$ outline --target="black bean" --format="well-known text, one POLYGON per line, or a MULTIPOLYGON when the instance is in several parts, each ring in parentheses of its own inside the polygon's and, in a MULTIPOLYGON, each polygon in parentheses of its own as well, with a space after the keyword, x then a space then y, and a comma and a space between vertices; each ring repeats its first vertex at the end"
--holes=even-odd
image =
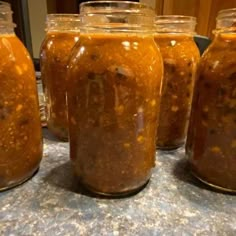
POLYGON ((164 63, 164 66, 165 70, 171 72, 169 73, 174 73, 176 70, 176 66, 174 64, 164 63))
POLYGON ((198 79, 199 80, 204 80, 204 77, 203 76, 199 76, 198 79))
POLYGON ((225 109, 224 110, 224 115, 232 114, 236 114, 234 113, 236 112, 234 107, 230 107, 229 105, 222 103, 221 104, 223 105, 219 106, 219 104, 217 107, 225 109))
POLYGON ((225 88, 220 87, 218 90, 218 94, 219 96, 223 96, 226 95, 227 92, 225 88))
POLYGON ((30 120, 28 117, 21 117, 18 123, 20 126, 23 126, 28 124, 30 120))
POLYGON ((119 79, 124 80, 128 78, 124 75, 119 73, 116 73, 116 75, 118 78, 119 79))
POLYGON ((0 111, 0 120, 2 120, 6 119, 9 114, 11 113, 11 109, 8 107, 1 106, 0 111))
POLYGON ((93 61, 94 59, 94 61, 99 59, 99 56, 95 54, 91 54, 91 56, 90 56, 93 61))
POLYGON ((7 117, 5 115, 0 113, 0 120, 3 120, 7 117))
POLYGON ((230 80, 236 80, 236 72, 235 72, 231 74, 228 78, 230 80))
POLYGON ((215 129, 210 129, 210 131, 209 131, 211 135, 213 135, 217 133, 215 129))
POLYGON ((205 82, 204 84, 205 88, 210 89, 211 87, 210 83, 209 82, 205 82))
POLYGON ((208 113, 204 112, 202 112, 202 117, 204 120, 208 120, 208 113))
POLYGON ((89 80, 95 80, 95 73, 91 72, 89 72, 87 76, 89 80))
POLYGON ((171 82, 168 82, 167 85, 168 88, 173 89, 174 86, 173 86, 171 82))
POLYGON ((209 65, 208 68, 210 71, 214 68, 213 67, 212 65, 209 65))
POLYGON ((88 79, 91 80, 99 80, 103 78, 103 74, 98 74, 91 72, 90 71, 87 75, 88 79))

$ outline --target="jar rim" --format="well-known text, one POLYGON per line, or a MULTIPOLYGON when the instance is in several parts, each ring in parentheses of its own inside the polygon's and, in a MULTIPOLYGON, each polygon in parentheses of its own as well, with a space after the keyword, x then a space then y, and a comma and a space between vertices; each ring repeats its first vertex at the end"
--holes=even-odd
POLYGON ((189 34, 193 35, 196 34, 195 29, 197 22, 196 17, 192 16, 176 15, 159 15, 161 16, 156 16, 155 21, 155 29, 156 33, 161 33, 161 34, 165 33, 170 34, 176 33, 174 34, 189 34))
POLYGON ((0 1, 0 8, 4 8, 11 9, 11 7, 10 3, 6 2, 0 1))
POLYGON ((146 15, 150 14, 154 16, 155 16, 155 14, 154 9, 147 5, 143 3, 138 2, 126 1, 108 1, 101 0, 97 1, 90 1, 84 2, 80 4, 80 12, 82 15, 92 13, 96 14, 117 13, 121 13, 128 14, 126 13, 139 14, 146 15))
POLYGON ((139 5, 144 5, 146 7, 147 5, 143 3, 130 1, 124 0, 126 1, 114 0, 102 0, 98 1, 94 0, 93 1, 89 1, 83 2, 79 5, 81 6, 93 4, 97 4, 96 3, 100 5, 103 4, 108 5, 106 4, 110 5, 112 2, 112 4, 115 3, 128 4, 137 5, 141 6, 139 5))
POLYGON ((11 14, 14 12, 12 12, 10 3, 6 2, 0 1, 0 10, 2 14, 11 14))
POLYGON ((12 22, 12 17, 13 11, 11 9, 11 4, 7 2, 0 1, 0 27, 1 29, 8 28, 15 28, 16 26, 17 25, 12 22))
POLYGON ((157 21, 161 23, 168 23, 170 21, 171 21, 170 23, 178 23, 191 22, 196 24, 197 22, 196 17, 192 16, 176 15, 159 15, 155 17, 155 22, 157 22, 157 21))
POLYGON ((55 21, 53 20, 58 21, 80 21, 80 15, 78 14, 71 14, 65 13, 67 14, 57 13, 53 13, 51 14, 47 14, 46 18, 47 22, 48 20, 51 21, 55 21))
POLYGON ((51 14, 47 14, 46 17, 46 29, 44 29, 48 32, 49 31, 59 31, 66 32, 64 31, 75 32, 80 31, 80 15, 78 14, 71 14, 65 13, 67 14, 59 13, 55 13, 51 14))
POLYGON ((216 17, 217 21, 219 19, 225 18, 232 17, 236 18, 236 8, 231 8, 227 9, 224 9, 219 11, 217 15, 217 19, 216 17))
POLYGON ((218 12, 216 19, 216 29, 212 31, 215 34, 223 32, 226 33, 236 33, 236 8, 230 8, 228 9, 224 9, 218 12))
POLYGON ((145 32, 154 32, 154 25, 155 13, 153 9, 149 6, 145 4, 139 2, 123 1, 108 1, 101 0, 97 1, 91 1, 80 4, 81 24, 81 29, 84 33, 85 31, 96 32, 101 30, 104 32, 111 32, 130 33, 134 32, 138 33, 145 32))

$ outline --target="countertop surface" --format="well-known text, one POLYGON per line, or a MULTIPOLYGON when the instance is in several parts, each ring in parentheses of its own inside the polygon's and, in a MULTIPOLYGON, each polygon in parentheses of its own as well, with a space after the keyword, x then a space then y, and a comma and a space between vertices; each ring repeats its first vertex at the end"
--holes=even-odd
POLYGON ((142 191, 132 197, 119 199, 102 199, 89 196, 86 192, 79 188, 72 174, 69 158, 68 143, 58 142, 52 139, 48 133, 44 131, 44 155, 39 172, 30 180, 16 188, 0 193, 0 235, 100 235, 140 235, 144 236, 155 235, 203 235, 236 236, 236 196, 212 191, 200 183, 190 175, 185 161, 183 148, 170 152, 157 152, 157 163, 150 182, 142 191))

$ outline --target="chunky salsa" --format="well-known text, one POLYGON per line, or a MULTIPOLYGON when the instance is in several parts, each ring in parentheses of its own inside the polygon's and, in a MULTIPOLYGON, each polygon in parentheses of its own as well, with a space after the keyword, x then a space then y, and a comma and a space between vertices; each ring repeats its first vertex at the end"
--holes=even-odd
POLYGON ((190 122, 189 132, 186 149, 193 173, 203 181, 223 189, 231 191, 236 191, 236 59, 236 34, 224 33, 218 35, 201 60, 199 71, 199 77, 197 81, 194 95, 192 111, 190 122))
POLYGON ((1 90, 0 97, 0 171, 0 191, 18 184, 24 181, 31 176, 37 169, 41 160, 42 154, 42 142, 41 129, 38 105, 38 100, 36 90, 36 81, 31 60, 26 50, 16 36, 12 35, 2 35, 0 37, 0 51, 1 55, 0 60, 0 86, 1 90))
POLYGON ((70 155, 77 175, 81 183, 91 190, 103 194, 121 194, 134 191, 144 185, 150 177, 151 171, 155 164, 155 141, 157 125, 157 118, 159 103, 159 93, 163 69, 161 55, 152 37, 132 34, 97 34, 81 34, 80 43, 75 46, 69 67, 68 86, 68 104, 70 143, 70 155))
POLYGON ((49 32, 46 36, 41 48, 41 73, 46 101, 47 109, 47 125, 50 131, 56 136, 60 139, 66 141, 68 138, 67 106, 66 103, 66 82, 67 64, 68 60, 71 50, 79 37, 79 32, 49 32))
POLYGON ((156 43, 159 45, 163 59, 164 65, 164 74, 161 97, 160 112, 160 116, 158 124, 157 146, 161 149, 169 149, 176 148, 182 145, 185 141, 189 117, 192 99, 193 89, 195 81, 195 74, 196 68, 199 58, 199 52, 191 35, 179 34, 172 34, 162 33, 155 36, 156 43))

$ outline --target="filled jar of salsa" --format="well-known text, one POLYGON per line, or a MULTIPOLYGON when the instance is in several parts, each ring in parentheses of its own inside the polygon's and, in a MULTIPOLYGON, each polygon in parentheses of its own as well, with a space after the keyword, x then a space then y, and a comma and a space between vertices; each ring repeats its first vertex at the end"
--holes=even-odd
POLYGON ((163 72, 162 58, 153 36, 154 11, 139 3, 114 1, 84 3, 81 6, 81 18, 82 24, 80 38, 73 51, 69 66, 68 83, 68 108, 69 122, 70 156, 77 176, 81 184, 91 191, 100 194, 113 196, 126 195, 137 191, 145 185, 151 176, 151 171, 155 164, 155 144, 161 80, 163 72))
POLYGON ((189 118, 192 99, 193 89, 195 81, 195 74, 200 55, 199 56, 199 51, 194 41, 193 37, 195 29, 196 21, 195 17, 173 15, 169 16, 157 16, 155 23, 156 28, 155 41, 159 46, 163 58, 164 68, 164 75, 161 95, 160 114, 158 125, 157 147, 161 149, 172 149, 177 148, 185 142, 189 118))
POLYGON ((198 73, 198 77, 195 88, 186 149, 187 156, 188 156, 191 169, 194 175, 207 184, 222 190, 236 192, 236 9, 221 10, 218 14, 214 40, 201 59, 198 73))
POLYGON ((43 42, 41 48, 40 57, 41 73, 46 103, 46 107, 47 125, 49 130, 59 139, 64 141, 68 141, 68 132, 66 92, 66 82, 67 64, 70 53, 73 47, 78 40, 79 36, 79 14, 48 14, 46 24, 46 37, 43 42))
POLYGON ((0 191, 13 187, 20 184, 28 179, 35 173, 39 166, 42 156, 42 140, 40 119, 38 103, 38 98, 36 88, 36 80, 32 62, 26 49, 14 33, 14 25, 12 21, 12 12, 9 4, 4 2, 0 2, 0 90, 0 129, 1 133, 0 138, 0 191))

